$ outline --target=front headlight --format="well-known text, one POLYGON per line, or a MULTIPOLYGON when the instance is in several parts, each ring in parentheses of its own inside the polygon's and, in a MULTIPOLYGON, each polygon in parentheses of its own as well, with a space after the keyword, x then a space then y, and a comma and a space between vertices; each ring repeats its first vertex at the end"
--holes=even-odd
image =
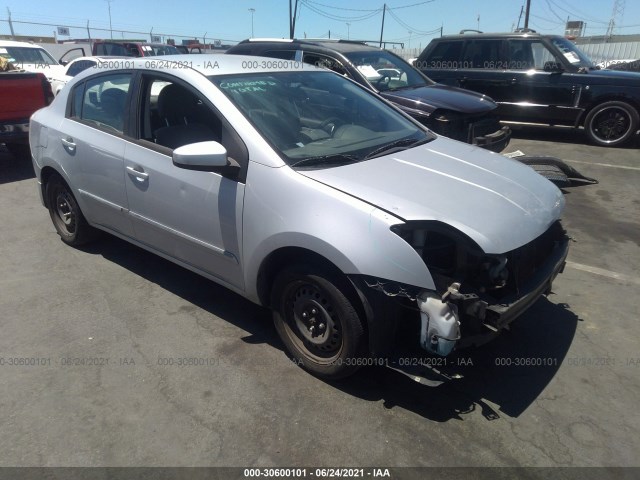
POLYGON ((392 226, 391 230, 405 240, 421 257, 436 281, 439 290, 444 290, 453 282, 460 282, 463 286, 474 287, 482 291, 494 290, 504 287, 508 280, 507 255, 491 255, 485 254, 476 242, 460 231, 444 223, 435 221, 410 221, 406 223, 392 226))

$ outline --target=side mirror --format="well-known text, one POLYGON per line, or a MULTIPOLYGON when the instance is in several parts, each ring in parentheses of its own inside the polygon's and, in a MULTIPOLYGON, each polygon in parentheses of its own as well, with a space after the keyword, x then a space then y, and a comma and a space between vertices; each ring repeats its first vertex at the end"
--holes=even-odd
POLYGON ((554 61, 548 61, 544 63, 544 67, 543 68, 545 72, 558 73, 564 71, 564 69, 561 63, 554 61))
POLYGON ((227 152, 224 146, 217 142, 213 141, 206 141, 186 145, 176 148, 173 152, 172 159, 174 164, 179 167, 190 169, 213 171, 229 165, 227 152))

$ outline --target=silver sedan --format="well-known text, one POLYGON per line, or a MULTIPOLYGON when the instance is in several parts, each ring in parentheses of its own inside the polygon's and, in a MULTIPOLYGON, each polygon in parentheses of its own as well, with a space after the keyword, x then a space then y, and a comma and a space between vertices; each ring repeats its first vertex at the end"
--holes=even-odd
POLYGON ((332 72, 294 62, 254 57, 205 55, 109 62, 108 68, 88 69, 73 78, 50 106, 37 112, 31 119, 30 144, 41 197, 62 240, 73 247, 94 239, 99 232, 108 232, 192 270, 273 311, 276 328, 290 354, 306 369, 326 379, 346 376, 371 359, 382 359, 404 345, 395 343, 396 327, 407 327, 426 354, 439 355, 495 335, 551 288, 551 283, 565 262, 568 241, 559 221, 565 203, 561 191, 530 168, 505 157, 435 135, 374 93, 332 72))

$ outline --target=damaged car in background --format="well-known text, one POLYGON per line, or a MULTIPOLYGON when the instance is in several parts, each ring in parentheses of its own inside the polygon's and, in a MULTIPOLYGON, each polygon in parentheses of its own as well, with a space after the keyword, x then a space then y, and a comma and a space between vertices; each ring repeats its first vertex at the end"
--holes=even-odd
POLYGON ((260 57, 204 56, 198 67, 180 55, 165 62, 133 61, 133 69, 86 70, 71 80, 49 107, 37 111, 31 119, 30 144, 41 197, 62 240, 73 247, 94 239, 98 230, 106 231, 198 273, 273 311, 276 329, 290 355, 307 370, 327 380, 353 374, 365 359, 381 359, 406 346, 395 333, 405 326, 413 333, 409 343, 421 346, 425 354, 448 355, 456 348, 490 339, 550 290, 553 279, 563 268, 568 250, 567 236, 559 221, 565 203, 560 189, 523 164, 487 150, 439 136, 360 85, 333 72, 306 65, 292 69, 260 57))

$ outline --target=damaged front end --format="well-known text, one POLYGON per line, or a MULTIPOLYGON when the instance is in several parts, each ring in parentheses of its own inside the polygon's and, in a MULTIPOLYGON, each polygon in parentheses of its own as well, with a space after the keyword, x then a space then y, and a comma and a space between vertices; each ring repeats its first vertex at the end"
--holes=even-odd
MULTIPOLYGON (((487 254, 468 237, 450 226, 437 222, 409 222, 391 227, 392 231, 401 237, 415 249, 427 266, 435 282, 435 292, 372 278, 363 278, 365 287, 387 298, 394 297, 401 306, 412 312, 410 316, 419 321, 419 341, 422 348, 430 353, 445 356, 457 348, 486 342, 536 302, 540 296, 550 293, 553 280, 563 270, 568 252, 568 236, 558 220, 536 239, 511 251, 500 254, 487 254)), ((382 329, 388 339, 389 329, 382 329)))

